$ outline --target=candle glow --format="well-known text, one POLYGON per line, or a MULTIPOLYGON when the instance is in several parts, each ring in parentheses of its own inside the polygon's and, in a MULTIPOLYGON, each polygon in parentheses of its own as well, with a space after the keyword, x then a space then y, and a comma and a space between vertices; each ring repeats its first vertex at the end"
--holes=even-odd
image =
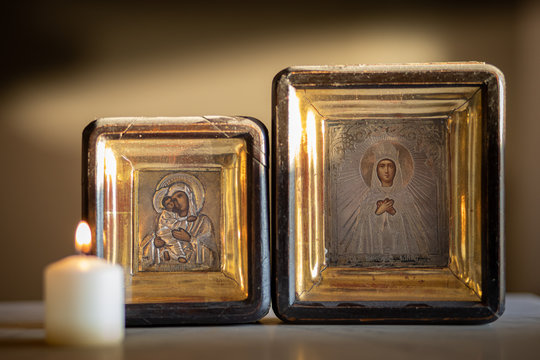
POLYGON ((89 226, 87 222, 81 221, 78 225, 76 230, 75 239, 75 247, 77 251, 85 254, 89 254, 91 249, 92 243, 91 231, 89 226))

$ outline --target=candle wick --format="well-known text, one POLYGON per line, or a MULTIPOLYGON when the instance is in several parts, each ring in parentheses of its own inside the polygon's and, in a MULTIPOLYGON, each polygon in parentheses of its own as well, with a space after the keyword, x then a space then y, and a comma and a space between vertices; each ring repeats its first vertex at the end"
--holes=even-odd
POLYGON ((91 256, 93 255, 90 253, 88 253, 80 249, 76 249, 75 253, 78 255, 91 256))

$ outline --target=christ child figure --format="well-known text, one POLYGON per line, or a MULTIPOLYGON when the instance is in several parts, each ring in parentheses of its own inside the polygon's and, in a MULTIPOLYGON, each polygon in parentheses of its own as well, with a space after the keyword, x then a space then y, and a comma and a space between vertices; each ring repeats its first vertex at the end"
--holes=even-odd
POLYGON ((184 263, 188 262, 194 250, 188 241, 179 241, 172 233, 181 230, 183 221, 175 210, 176 208, 176 204, 171 196, 165 196, 162 201, 164 209, 159 216, 158 225, 157 237, 154 241, 155 246, 158 248, 163 248, 163 259, 167 261, 172 259, 184 263))

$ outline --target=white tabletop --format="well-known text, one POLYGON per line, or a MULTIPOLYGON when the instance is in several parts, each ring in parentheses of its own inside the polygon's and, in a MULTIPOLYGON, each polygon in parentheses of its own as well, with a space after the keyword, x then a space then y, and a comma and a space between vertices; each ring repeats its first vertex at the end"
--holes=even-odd
POLYGON ((72 359, 76 360, 95 359, 211 359, 215 360, 228 359, 296 359, 300 360, 375 359, 397 358, 402 359, 451 359, 455 360, 472 359, 540 359, 540 296, 528 294, 508 294, 506 312, 499 320, 487 325, 418 325, 294 325, 284 324, 271 313, 259 323, 254 324, 227 326, 195 326, 140 328, 127 328, 125 342, 117 347, 103 348, 78 348, 52 347, 45 344, 43 324, 43 304, 39 302, 18 302, 0 303, 0 359, 72 359))

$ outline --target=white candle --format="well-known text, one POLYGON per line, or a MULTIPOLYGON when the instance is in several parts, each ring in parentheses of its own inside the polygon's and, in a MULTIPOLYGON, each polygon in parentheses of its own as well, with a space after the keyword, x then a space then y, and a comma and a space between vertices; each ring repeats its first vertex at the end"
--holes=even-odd
MULTIPOLYGON (((80 255, 75 255, 63 259, 46 267, 44 276, 45 286, 45 321, 46 339, 48 343, 58 345, 109 345, 121 342, 124 336, 125 319, 124 314, 124 301, 123 272, 121 266, 109 264, 104 260, 94 256, 80 255)), ((86 242, 79 236, 89 236, 90 232, 88 227, 86 231, 77 230, 78 242, 86 242)))

